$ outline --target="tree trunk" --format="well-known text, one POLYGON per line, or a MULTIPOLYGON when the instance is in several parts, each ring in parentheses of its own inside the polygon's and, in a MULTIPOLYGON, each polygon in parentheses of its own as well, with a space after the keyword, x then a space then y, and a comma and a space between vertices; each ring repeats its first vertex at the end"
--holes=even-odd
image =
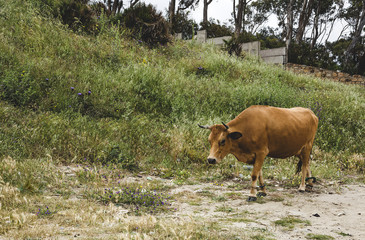
POLYGON ((287 28, 286 37, 286 61, 288 61, 288 53, 292 38, 293 26, 293 8, 294 0, 290 0, 288 7, 287 19, 286 30, 287 28))
POLYGON ((130 8, 133 8, 139 1, 140 0, 130 0, 130 8))
POLYGON ((304 0, 303 2, 303 6, 300 14, 298 26, 298 32, 297 30, 296 40, 298 43, 302 41, 306 26, 308 25, 308 22, 312 11, 313 1, 314 0, 304 0))
POLYGON ((169 6, 169 27, 171 34, 172 32, 172 31, 174 23, 175 14, 176 0, 171 0, 169 6))
MULTIPOLYGON (((112 12, 112 9, 111 0, 107 0, 107 9, 111 12, 112 12)), ((106 0, 104 0, 104 4, 105 2, 106 0)))
POLYGON ((119 0, 114 0, 111 11, 112 15, 115 15, 116 14, 119 3, 119 0))
POLYGON ((243 14, 244 0, 239 0, 237 7, 237 14, 236 11, 235 0, 233 0, 233 7, 234 17, 235 27, 235 31, 234 33, 236 38, 238 37, 242 30, 243 16, 243 14))
POLYGON ((354 48, 355 50, 356 45, 360 40, 362 31, 365 25, 365 2, 362 7, 362 11, 360 19, 355 31, 351 42, 345 52, 345 57, 346 61, 348 61, 353 52, 354 48))
POLYGON ((311 49, 313 49, 317 41, 319 36, 318 29, 319 19, 320 3, 317 3, 317 6, 314 19, 312 33, 312 38, 311 49))
POLYGON ((204 0, 203 13, 203 23, 207 23, 208 21, 208 5, 211 4, 212 0, 204 0))

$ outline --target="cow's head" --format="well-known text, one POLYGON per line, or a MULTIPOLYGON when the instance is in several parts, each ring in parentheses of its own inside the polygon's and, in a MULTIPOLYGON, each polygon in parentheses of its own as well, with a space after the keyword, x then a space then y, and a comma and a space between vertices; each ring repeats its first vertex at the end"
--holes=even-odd
POLYGON ((232 131, 234 132, 232 132, 226 124, 222 123, 222 125, 202 126, 200 125, 198 126, 202 128, 211 130, 208 140, 210 142, 211 146, 210 153, 207 160, 209 164, 213 164, 218 163, 229 153, 231 152, 232 148, 237 146, 236 145, 235 140, 239 139, 243 135, 239 132, 232 131))

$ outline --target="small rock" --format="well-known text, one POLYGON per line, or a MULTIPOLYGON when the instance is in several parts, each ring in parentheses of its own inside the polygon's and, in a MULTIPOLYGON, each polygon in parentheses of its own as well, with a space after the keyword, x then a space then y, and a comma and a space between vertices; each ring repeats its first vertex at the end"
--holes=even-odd
POLYGON ((361 215, 361 213, 358 213, 358 215, 361 215))
POLYGON ((311 215, 315 217, 319 217, 321 216, 317 213, 315 214, 311 215))
POLYGON ((148 180, 152 180, 152 178, 150 177, 145 178, 148 180))
POLYGON ((343 211, 342 213, 337 214, 337 216, 341 216, 346 215, 343 211))

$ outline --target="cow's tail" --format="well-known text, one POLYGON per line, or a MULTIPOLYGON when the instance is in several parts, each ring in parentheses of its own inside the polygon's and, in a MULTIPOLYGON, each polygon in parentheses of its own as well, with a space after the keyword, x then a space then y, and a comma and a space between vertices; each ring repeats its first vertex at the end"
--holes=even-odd
MULTIPOLYGON (((300 173, 302 168, 302 164, 303 164, 301 159, 300 159, 297 165, 296 174, 300 173)), ((312 152, 311 150, 310 159, 313 160, 312 152)))
POLYGON ((300 173, 302 168, 302 160, 300 159, 297 165, 296 174, 300 173))

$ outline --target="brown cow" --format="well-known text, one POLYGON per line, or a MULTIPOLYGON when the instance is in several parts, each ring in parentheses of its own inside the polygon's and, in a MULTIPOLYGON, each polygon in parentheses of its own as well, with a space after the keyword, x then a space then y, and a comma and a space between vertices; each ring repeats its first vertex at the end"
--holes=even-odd
POLYGON ((309 160, 318 124, 318 119, 312 111, 308 109, 299 107, 289 109, 258 105, 247 108, 234 119, 226 124, 220 125, 204 126, 198 125, 203 128, 212 130, 208 139, 211 145, 210 153, 207 160, 211 164, 219 163, 227 154, 231 153, 240 161, 249 164, 253 164, 251 189, 248 201, 255 201, 257 196, 267 196, 262 173, 262 166, 266 156, 277 158, 286 158, 292 156, 297 156, 300 160, 298 164, 298 173, 302 167, 302 176, 299 191, 303 192, 307 189, 305 183, 308 179, 308 187, 313 187, 313 177, 312 179, 309 164, 309 160), (257 195, 256 184, 258 178, 260 191, 257 195))

